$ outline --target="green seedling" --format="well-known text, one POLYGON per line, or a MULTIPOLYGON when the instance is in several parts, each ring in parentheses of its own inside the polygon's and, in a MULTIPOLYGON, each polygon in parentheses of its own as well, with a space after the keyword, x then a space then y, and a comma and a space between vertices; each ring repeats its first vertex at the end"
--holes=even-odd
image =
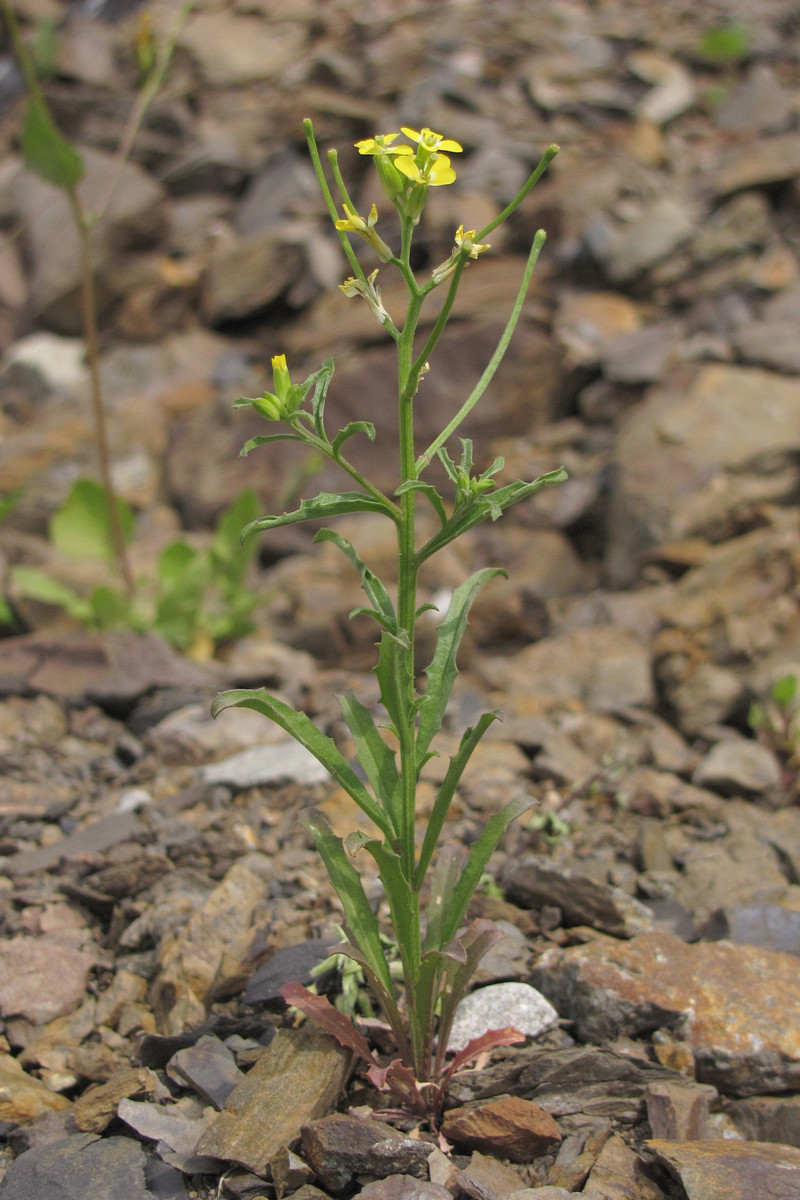
POLYGON ((795 796, 800 789, 800 687, 797 676, 793 673, 788 673, 776 679, 771 688, 768 699, 764 702, 752 702, 748 714, 748 723, 761 742, 774 752, 783 766, 784 788, 790 796, 795 796))
MULTIPOLYGON (((12 569, 11 578, 19 595, 62 608, 70 617, 88 628, 105 629, 124 627, 139 632, 153 630, 179 650, 205 658, 218 644, 247 634, 252 629, 251 613, 260 601, 247 585, 247 574, 256 550, 255 544, 241 544, 240 529, 255 518, 258 503, 253 492, 244 491, 220 519, 210 544, 200 549, 181 539, 172 543, 159 555, 154 578, 139 580, 133 594, 114 584, 113 577, 84 595, 40 569, 20 565, 12 569)), ((115 555, 105 488, 94 480, 77 480, 64 504, 51 519, 50 538, 55 548, 63 557, 91 560, 113 568, 115 555)), ((127 504, 117 499, 119 524, 127 543, 133 538, 135 518, 127 504)))

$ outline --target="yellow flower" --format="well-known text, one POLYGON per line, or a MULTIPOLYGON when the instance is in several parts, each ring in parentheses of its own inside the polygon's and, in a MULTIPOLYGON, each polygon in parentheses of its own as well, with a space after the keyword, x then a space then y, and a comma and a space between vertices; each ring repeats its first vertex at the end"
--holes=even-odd
POLYGON ((432 153, 427 160, 421 165, 417 163, 416 159, 402 158, 396 162, 396 168, 413 183, 435 186, 447 185, 455 181, 456 174, 450 165, 450 159, 445 154, 432 153))
POLYGON ((405 136, 418 143, 421 149, 430 153, 438 151, 457 152, 462 152, 462 146, 452 139, 448 139, 426 127, 420 131, 416 131, 408 127, 401 127, 402 131, 405 136))
POLYGON ((400 133, 389 133, 362 140, 354 144, 360 155, 371 155, 376 157, 402 155, 409 155, 414 153, 410 146, 402 145, 392 148, 391 143, 398 137, 400 133))
POLYGON ((406 184, 403 176, 398 173, 395 164, 396 157, 412 156, 414 152, 411 147, 404 144, 397 146, 390 145, 400 135, 397 133, 389 133, 358 141, 355 145, 361 155, 369 155, 373 156, 381 185, 386 196, 393 201, 405 190, 406 184))

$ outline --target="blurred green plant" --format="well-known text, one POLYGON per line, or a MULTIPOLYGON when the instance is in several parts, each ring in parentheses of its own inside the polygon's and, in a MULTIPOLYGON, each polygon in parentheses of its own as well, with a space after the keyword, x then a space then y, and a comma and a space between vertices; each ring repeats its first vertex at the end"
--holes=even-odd
MULTIPOLYGON (((116 567, 124 589, 132 601, 135 589, 111 468, 111 461, 99 364, 99 338, 96 293, 92 249, 92 230, 102 218, 116 186, 115 178, 98 212, 90 212, 85 205, 79 186, 85 175, 84 160, 76 147, 57 128, 40 81, 55 64, 56 30, 42 23, 36 28, 31 49, 26 43, 9 0, 0 0, 0 9, 28 89, 28 99, 21 138, 21 151, 26 167, 64 193, 78 237, 81 281, 81 319, 85 343, 93 423, 101 478, 107 501, 108 530, 116 567)), ((156 50, 151 46, 151 59, 147 76, 135 103, 117 153, 118 170, 122 170, 147 109, 163 84, 178 34, 193 5, 193 0, 181 6, 173 34, 156 50)))
MULTIPOLYGON (((90 629, 128 628, 139 632, 150 630, 160 634, 177 649, 198 658, 209 657, 217 645, 248 633, 252 628, 251 614, 261 600, 248 586, 247 573, 256 551, 255 543, 241 543, 240 530, 257 516, 258 505, 255 493, 247 489, 222 513, 210 544, 199 549, 182 538, 171 543, 160 553, 153 578, 138 580, 133 594, 111 582, 94 586, 86 596, 41 569, 20 565, 11 569, 10 576, 17 595, 58 607, 79 623, 90 629)), ((90 560, 113 568, 115 554, 107 496, 101 484, 92 479, 77 480, 62 507, 54 514, 50 524, 50 539, 54 548, 66 558, 90 560)), ((117 521, 128 545, 133 539, 135 516, 122 500, 117 499, 117 521)))
POLYGON ((714 26, 705 31, 699 40, 698 49, 702 58, 709 63, 722 65, 738 63, 745 59, 750 51, 751 37, 747 28, 739 22, 732 21, 726 24, 714 26))
POLYGON ((748 712, 748 723, 760 742, 772 750, 782 764, 784 790, 794 798, 800 791, 800 685, 795 673, 787 673, 776 678, 765 701, 753 701, 748 712))

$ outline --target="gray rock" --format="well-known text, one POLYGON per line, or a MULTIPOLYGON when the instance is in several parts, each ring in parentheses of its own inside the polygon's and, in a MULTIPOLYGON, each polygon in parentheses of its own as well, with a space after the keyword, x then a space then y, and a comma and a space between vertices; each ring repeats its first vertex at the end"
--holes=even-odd
POLYGON ((400 1174, 372 1182, 357 1193, 353 1200, 452 1200, 451 1193, 444 1187, 438 1184, 416 1179, 409 1175, 400 1174))
POLYGON ((161 1158, 178 1169, 189 1174, 198 1174, 212 1172, 219 1164, 212 1158, 195 1154, 195 1145, 208 1126, 212 1116, 204 1115, 196 1103, 187 1104, 183 1101, 173 1106, 123 1099, 118 1106, 118 1117, 143 1137, 158 1143, 157 1149, 161 1158))
POLYGON ((747 1141, 775 1142, 800 1148, 800 1095, 787 1096, 758 1096, 733 1102, 729 1111, 736 1127, 747 1141))
POLYGON ((782 777, 780 765, 775 755, 766 747, 754 741, 737 738, 716 743, 694 772, 693 782, 700 786, 714 788, 728 793, 739 791, 761 793, 780 786, 782 777))
POLYGON ((702 930, 704 940, 724 940, 739 944, 747 944, 778 952, 800 955, 800 911, 778 904, 763 902, 756 902, 751 904, 727 905, 713 914, 702 930))
POLYGON ((245 1003, 252 1004, 278 1002, 283 1003, 280 991, 282 985, 289 982, 297 982, 307 985, 312 981, 311 971, 329 955, 336 942, 326 939, 314 939, 285 947, 275 952, 263 966, 259 968, 249 980, 245 992, 245 1003))
POLYGON ((240 790, 281 782, 290 781, 310 785, 326 782, 331 778, 326 770, 311 753, 294 740, 285 740, 276 744, 248 748, 221 761, 202 768, 201 775, 205 782, 215 784, 226 784, 240 790))
POLYGON ((649 650, 640 638, 623 628, 608 626, 572 630, 556 636, 544 638, 509 658, 481 658, 475 665, 476 670, 490 687, 503 689, 520 696, 536 695, 537 701, 557 705, 578 701, 590 709, 607 712, 631 706, 650 707, 654 694, 649 650))
POLYGON ((224 1043, 212 1035, 204 1035, 192 1046, 178 1051, 167 1064, 167 1072, 172 1079, 188 1084, 200 1095, 217 1109, 221 1109, 230 1094, 246 1077, 237 1066, 234 1056, 224 1043))
POLYGON ((800 374, 800 347, 797 336, 797 322, 790 317, 781 321, 765 320, 752 322, 737 330, 733 337, 733 345, 744 361, 767 367, 789 374, 800 374))
POLYGON ((687 377, 685 367, 673 373, 663 386, 656 387, 622 422, 615 450, 615 468, 607 522, 609 545, 607 563, 612 579, 619 584, 629 583, 635 576, 644 552, 657 543, 716 533, 743 507, 790 494, 796 485, 796 474, 787 462, 786 469, 776 470, 775 456, 795 453, 800 445, 800 381, 755 368, 714 364, 702 366, 687 377))
POLYGON ((800 175, 800 134, 792 132, 769 138, 758 138, 745 149, 738 149, 731 152, 720 167, 713 182, 717 195, 726 195, 745 189, 790 180, 800 175))
POLYGON ((558 1013, 544 996, 529 985, 521 982, 508 982, 478 988, 463 999, 458 1006, 448 1043, 448 1051, 460 1051, 472 1040, 481 1036, 489 1031, 510 1026, 533 1039, 558 1024, 558 1013))
POLYGON ((299 275, 302 264, 302 258, 298 247, 288 244, 282 236, 269 230, 236 240, 216 251, 209 264, 203 283, 202 304, 205 319, 212 324, 247 316, 257 311, 278 298, 299 275))
POLYGON ((606 259, 606 264, 610 278, 617 282, 630 280, 663 260, 691 236, 695 227, 693 219, 687 211, 686 205, 667 196, 653 202, 639 217, 613 236, 606 259))
POLYGON ((140 1144, 132 1139, 117 1136, 102 1139, 92 1134, 84 1133, 26 1151, 10 1164, 0 1184, 0 1199, 5 1200, 99 1200, 152 1200, 153 1194, 145 1184, 145 1154, 140 1144))
POLYGON ((537 908, 546 905, 554 905, 561 909, 565 923, 569 925, 590 925, 614 936, 630 937, 654 928, 653 915, 646 906, 617 887, 600 882, 576 870, 537 856, 529 856, 519 861, 510 861, 503 875, 503 887, 509 898, 524 907, 537 908))

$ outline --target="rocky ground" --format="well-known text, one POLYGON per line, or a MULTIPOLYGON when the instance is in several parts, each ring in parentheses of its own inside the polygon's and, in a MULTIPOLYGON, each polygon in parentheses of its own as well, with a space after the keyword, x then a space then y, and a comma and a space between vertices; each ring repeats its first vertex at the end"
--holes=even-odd
MULTIPOLYGON (((403 123, 439 129, 465 146, 457 184, 431 197, 418 266, 447 257, 454 227, 487 224, 554 141, 563 148, 550 173, 470 272, 420 403, 421 436, 438 433, 484 366, 512 303, 532 233, 544 225, 550 238, 510 354, 470 426, 482 461, 504 454, 509 480, 565 465, 570 479, 435 560, 424 587, 433 598, 482 565, 510 569, 476 604, 446 735, 454 740, 487 704, 505 713, 476 754, 458 796, 452 834, 468 841, 500 804, 521 793, 535 805, 504 840, 473 910, 499 922, 506 936, 485 963, 470 1020, 519 1025, 530 1037, 453 1080, 442 1142, 409 1122, 389 1125, 370 1114, 380 1104, 332 1042, 287 1020, 276 989, 310 971, 336 940, 337 906, 296 814, 314 802, 343 834, 357 822, 347 798, 277 730, 245 710, 210 721, 208 705, 220 687, 270 685, 346 745, 334 693, 348 687, 374 705, 373 630, 346 617, 361 595, 339 552, 290 529, 263 536, 253 584, 263 596, 252 633, 201 662, 180 656, 152 635, 84 633, 14 590, 11 567, 39 566, 77 587, 87 570, 47 544, 47 520, 78 476, 96 473, 78 314, 75 245, 61 197, 21 167, 19 82, 7 58, 0 73, 0 220, 4 233, 0 296, 0 483, 25 495, 0 529, 0 565, 18 625, 0 644, 0 1193, 4 1200, 164 1197, 533 1200, 746 1200, 800 1196, 800 831, 796 726, 769 698, 776 680, 800 670, 800 223, 800 23, 791 0, 568 3, 305 0, 203 0, 182 27, 166 83, 141 126, 95 238, 105 385, 116 483, 140 516, 133 556, 142 572, 181 528, 201 545, 221 509, 249 485, 269 512, 341 481, 291 454, 237 456, 257 427, 231 401, 267 387, 269 355, 285 351, 299 375, 337 357, 329 407, 342 421, 368 415, 379 430, 369 469, 392 485, 392 356, 371 316, 335 289, 345 271, 305 158, 301 120, 312 115, 321 144, 337 146, 361 208, 378 197, 352 142, 403 123), (755 701, 768 713, 758 738, 747 717, 755 701)), ((89 203, 107 198, 134 93, 141 12, 132 5, 19 0, 13 5, 30 33, 57 26, 47 91, 60 124, 85 154, 89 203)), ((375 568, 390 560, 391 539, 367 518, 342 523, 375 568)), ((146 7, 157 37, 173 28, 179 5, 163 0, 146 7)), ((441 760, 432 760, 419 799, 423 821, 441 760)))

